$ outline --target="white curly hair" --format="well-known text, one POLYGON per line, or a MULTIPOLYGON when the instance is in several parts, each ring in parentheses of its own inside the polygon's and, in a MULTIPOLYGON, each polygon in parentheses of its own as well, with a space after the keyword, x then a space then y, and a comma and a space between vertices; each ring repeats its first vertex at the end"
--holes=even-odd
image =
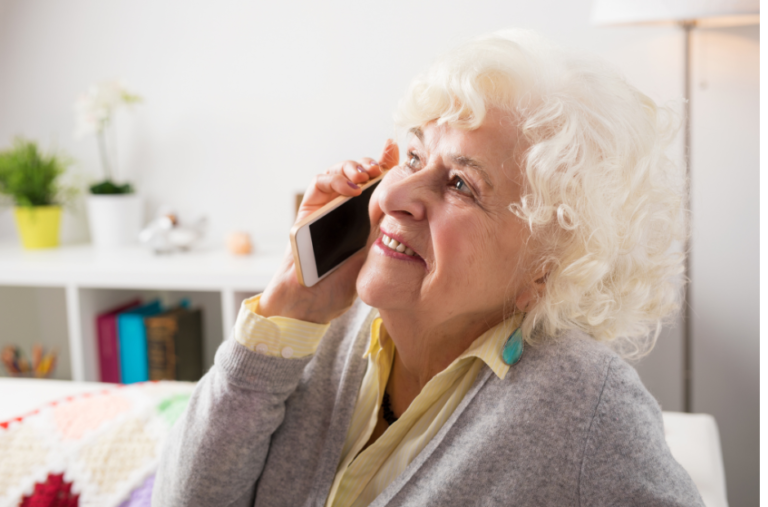
POLYGON ((684 170, 665 154, 680 124, 670 109, 660 106, 626 82, 620 74, 604 62, 559 48, 530 31, 508 30, 473 40, 444 55, 411 85, 395 116, 396 125, 406 131, 433 121, 469 130, 480 127, 490 107, 511 113, 528 147, 520 157, 526 178, 522 201, 509 204, 510 211, 528 223, 538 246, 536 267, 547 271, 545 294, 523 320, 523 335, 532 343, 542 336, 555 336, 568 329, 579 328, 599 340, 611 342, 626 358, 640 357, 653 347, 665 318, 679 308, 685 258, 680 247, 687 231, 684 170))

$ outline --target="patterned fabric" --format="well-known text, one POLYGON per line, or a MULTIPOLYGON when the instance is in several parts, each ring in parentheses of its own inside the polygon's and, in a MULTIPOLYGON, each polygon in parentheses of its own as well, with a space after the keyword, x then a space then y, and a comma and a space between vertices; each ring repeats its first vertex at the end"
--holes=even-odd
POLYGON ((18 507, 78 507, 78 495, 72 493, 72 483, 64 481, 63 474, 49 474, 45 482, 35 484, 32 495, 25 496, 18 507))
POLYGON ((152 489, 154 484, 155 476, 154 474, 145 480, 143 484, 132 492, 129 499, 122 503, 119 507, 151 507, 151 503, 152 489))
POLYGON ((73 397, 49 405, 23 417, 0 423, 0 507, 88 507, 132 507, 149 506, 154 476, 161 448, 169 429, 185 408, 195 383, 179 382, 149 382, 111 388, 97 393, 73 397))

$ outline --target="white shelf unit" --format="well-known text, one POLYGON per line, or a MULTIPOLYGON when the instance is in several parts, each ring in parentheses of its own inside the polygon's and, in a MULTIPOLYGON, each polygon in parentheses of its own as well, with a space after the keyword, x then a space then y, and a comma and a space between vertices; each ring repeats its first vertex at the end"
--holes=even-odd
POLYGON ((24 250, 16 244, 0 246, 0 286, 64 288, 66 315, 72 379, 78 381, 99 381, 95 329, 95 318, 97 314, 137 296, 146 299, 158 297, 165 302, 174 302, 183 297, 189 298, 192 304, 203 308, 206 367, 210 366, 214 352, 220 341, 228 336, 242 300, 263 290, 282 261, 281 249, 263 249, 253 256, 235 257, 223 250, 205 249, 159 256, 137 246, 111 251, 98 250, 89 245, 64 246, 47 250, 24 250))

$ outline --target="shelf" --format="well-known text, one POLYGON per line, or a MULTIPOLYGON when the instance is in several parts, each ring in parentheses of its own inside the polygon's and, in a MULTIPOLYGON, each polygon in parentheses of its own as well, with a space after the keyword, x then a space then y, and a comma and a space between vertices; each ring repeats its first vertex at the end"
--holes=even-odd
POLYGON ((209 367, 218 344, 230 334, 241 300, 263 290, 281 263, 285 246, 285 245, 262 246, 257 254, 246 257, 236 257, 223 250, 211 249, 197 249, 189 252, 158 255, 137 246, 108 251, 95 249, 90 245, 76 245, 36 251, 24 250, 17 244, 0 244, 0 286, 64 288, 71 377, 78 381, 97 381, 95 319, 96 315, 129 299, 140 297, 146 300, 158 297, 171 301, 186 297, 204 310, 205 366, 209 367))
POLYGON ((236 257, 223 250, 195 250, 188 252, 163 255, 156 255, 137 246, 113 251, 98 250, 89 245, 63 246, 55 249, 30 251, 21 249, 18 245, 0 245, 0 285, 40 286, 66 286, 74 284, 80 287, 162 289, 167 290, 220 290, 224 288, 241 291, 264 288, 282 260, 281 249, 274 248, 264 253, 246 257, 236 257))

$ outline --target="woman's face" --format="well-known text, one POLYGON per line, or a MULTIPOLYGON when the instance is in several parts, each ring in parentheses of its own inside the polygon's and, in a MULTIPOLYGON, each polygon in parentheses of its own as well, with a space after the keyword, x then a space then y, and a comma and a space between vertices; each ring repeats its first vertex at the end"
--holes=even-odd
POLYGON ((459 322, 463 319, 485 319, 489 327, 499 322, 513 310, 534 277, 526 272, 530 247, 528 241, 530 234, 526 224, 509 211, 509 204, 520 201, 523 178, 519 163, 521 150, 518 133, 509 117, 491 109, 481 128, 471 131, 431 123, 416 131, 409 142, 404 163, 390 170, 372 196, 369 210, 372 224, 378 225, 378 236, 357 279, 357 291, 363 301, 383 311, 415 311, 438 322, 459 322), (388 244, 387 237, 405 245, 397 252, 397 243, 388 244))

